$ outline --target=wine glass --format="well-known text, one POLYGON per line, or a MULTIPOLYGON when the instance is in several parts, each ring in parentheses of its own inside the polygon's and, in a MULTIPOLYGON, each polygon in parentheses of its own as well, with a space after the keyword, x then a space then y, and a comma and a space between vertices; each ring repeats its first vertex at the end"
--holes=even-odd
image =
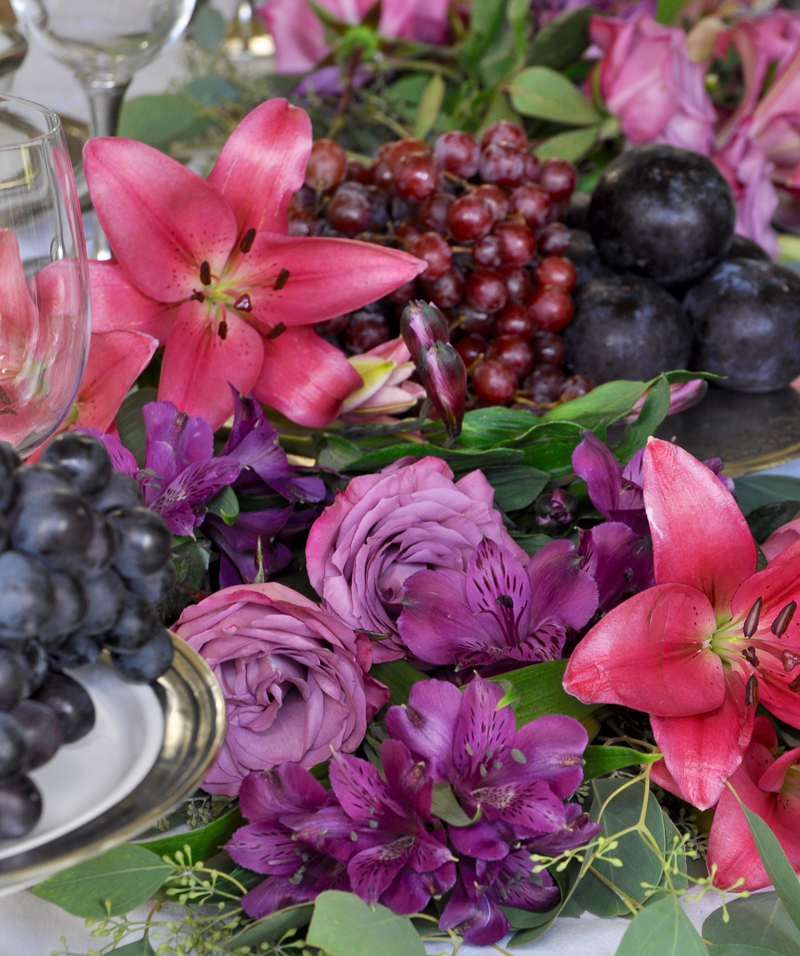
POLYGON ((86 364, 90 334, 88 264, 79 202, 70 159, 58 116, 43 106, 12 97, 0 96, 0 439, 11 443, 24 458, 47 440, 70 413, 86 364))
POLYGON ((90 130, 91 136, 111 136, 115 134, 123 97, 134 73, 154 59, 178 38, 187 25, 196 0, 12 0, 12 6, 20 22, 51 56, 68 66, 81 84, 88 98, 91 117, 90 130))

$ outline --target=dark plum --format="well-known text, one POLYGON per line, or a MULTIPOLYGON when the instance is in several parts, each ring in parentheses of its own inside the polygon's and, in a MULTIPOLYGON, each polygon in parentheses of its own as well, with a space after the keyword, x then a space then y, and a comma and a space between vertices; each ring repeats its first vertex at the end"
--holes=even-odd
POLYGON ((689 291, 684 299, 684 306, 694 329, 695 339, 690 367, 726 376, 718 384, 730 390, 746 392, 771 392, 787 386, 800 372, 800 275, 773 262, 754 259, 733 259, 721 263, 689 291))
POLYGON ((616 379, 648 380, 668 370, 686 368, 689 360, 692 334, 688 319, 678 303, 671 295, 651 280, 636 276, 623 276, 589 281, 581 286, 575 297, 575 313, 564 334, 570 368, 575 372, 587 375, 598 385, 616 379))
POLYGON ((700 276, 725 256, 734 234, 736 207, 731 188, 711 160, 700 154, 663 144, 648 144, 624 152, 606 167, 593 192, 589 210, 589 231, 602 258, 618 273, 632 272, 668 285, 690 281, 700 276))

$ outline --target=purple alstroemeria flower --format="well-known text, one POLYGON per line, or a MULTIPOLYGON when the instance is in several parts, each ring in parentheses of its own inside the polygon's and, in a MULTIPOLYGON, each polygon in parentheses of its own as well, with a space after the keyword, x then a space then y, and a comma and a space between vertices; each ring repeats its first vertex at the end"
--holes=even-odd
POLYGON ((339 835, 349 836, 350 824, 338 810, 335 796, 324 789, 307 770, 296 764, 286 763, 273 770, 250 774, 243 780, 239 795, 242 814, 251 822, 235 832, 224 848, 235 862, 257 873, 265 874, 267 878, 242 897, 243 908, 250 917, 258 919, 283 907, 314 899, 323 891, 331 889, 349 891, 350 884, 345 865, 298 834, 298 825, 310 814, 325 818, 333 832, 337 823, 347 828, 339 835))
POLYGON ((201 529, 220 551, 220 589, 244 583, 252 583, 262 568, 265 576, 275 573, 288 565, 291 560, 291 552, 285 544, 276 540, 291 515, 292 506, 256 512, 245 512, 238 515, 233 525, 229 525, 216 515, 207 515, 201 529), (258 558, 259 546, 261 554, 260 565, 258 558))
POLYGON ((642 537, 634 532, 629 526, 620 522, 606 522, 587 530, 581 530, 577 550, 580 560, 580 567, 594 578, 597 584, 599 601, 598 612, 605 613, 626 598, 655 584, 652 543, 649 537, 642 537))
POLYGON ((456 849, 471 856, 496 859, 508 853, 507 828, 491 826, 495 820, 512 827, 518 839, 562 830, 568 823, 563 801, 582 783, 582 755, 588 740, 585 728, 575 719, 560 715, 543 716, 517 731, 514 714, 508 706, 499 706, 504 695, 500 686, 477 676, 462 693, 451 683, 433 680, 417 682, 412 688, 407 705, 390 707, 386 720, 390 735, 423 761, 433 781, 450 783, 464 811, 473 819, 481 810, 481 818, 469 826, 449 829, 456 849))
POLYGON ((242 470, 234 484, 234 490, 247 494, 263 494, 274 491, 291 501, 300 500, 315 502, 323 500, 326 494, 325 486, 321 478, 299 475, 289 463, 285 452, 279 443, 279 432, 271 426, 261 405, 252 394, 244 398, 232 387, 234 402, 234 421, 228 438, 223 450, 223 455, 232 457, 240 463, 242 470))
POLYGON ((637 534, 643 536, 649 535, 649 528, 645 512, 642 490, 642 463, 643 449, 636 453, 628 464, 623 468, 605 444, 588 430, 583 433, 583 440, 573 451, 572 462, 576 475, 585 481, 592 505, 609 521, 624 523, 637 534))
POLYGON ((145 427, 145 468, 140 470, 131 452, 115 437, 87 430, 102 440, 111 454, 114 467, 136 479, 142 488, 146 506, 163 517, 174 535, 191 536, 205 518, 207 503, 223 488, 231 484, 240 473, 242 466, 236 459, 226 456, 214 457, 212 428, 204 419, 181 412, 170 402, 160 401, 146 404, 142 410, 145 427))
POLYGON ((571 542, 562 539, 547 544, 523 566, 509 550, 484 537, 472 555, 466 572, 444 569, 418 571, 404 581, 403 609, 398 620, 399 637, 417 659, 432 664, 454 664, 460 669, 490 665, 502 661, 529 663, 560 658, 568 626, 579 630, 592 618, 598 603, 597 586, 589 574, 581 570, 571 542))
POLYGON ((439 897, 453 886, 456 876, 455 859, 447 847, 444 828, 434 829, 431 815, 432 779, 427 775, 425 765, 415 760, 404 743, 397 740, 384 740, 380 752, 385 779, 369 762, 343 754, 334 754, 330 767, 331 784, 349 825, 345 836, 330 836, 330 822, 317 813, 302 830, 304 836, 316 832, 323 835, 332 854, 346 864, 353 892, 369 903, 381 902, 394 912, 407 915, 423 910, 432 897, 439 897))

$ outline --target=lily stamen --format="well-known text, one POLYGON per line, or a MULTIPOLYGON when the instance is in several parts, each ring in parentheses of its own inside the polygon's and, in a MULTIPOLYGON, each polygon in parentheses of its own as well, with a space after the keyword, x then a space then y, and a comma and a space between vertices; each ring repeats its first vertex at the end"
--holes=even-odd
POLYGON ((762 597, 759 597, 755 602, 746 617, 743 626, 743 632, 745 637, 749 638, 753 636, 757 630, 761 611, 763 603, 762 597))
POLYGON ((211 284, 211 276, 210 265, 208 261, 204 260, 200 266, 200 278, 203 285, 207 286, 211 284))
POLYGON ((252 247, 256 234, 256 229, 252 226, 244 235, 240 243, 240 249, 243 254, 249 252, 252 247))
POLYGON ((779 638, 784 635, 790 624, 797 607, 797 602, 791 600, 779 613, 774 620, 771 626, 771 631, 779 638))

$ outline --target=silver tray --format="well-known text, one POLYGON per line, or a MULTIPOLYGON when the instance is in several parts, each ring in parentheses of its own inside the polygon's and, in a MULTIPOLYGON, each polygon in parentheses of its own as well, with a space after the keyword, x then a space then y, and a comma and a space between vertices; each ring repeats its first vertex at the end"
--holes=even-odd
POLYGON ((107 810, 78 828, 25 852, 0 859, 0 893, 26 888, 68 867, 100 854, 137 836, 171 811, 199 784, 223 743, 226 726, 226 709, 221 690, 206 662, 181 639, 172 635, 176 653, 172 667, 152 686, 163 711, 165 726, 163 743, 155 763, 140 784, 130 793, 107 810))

